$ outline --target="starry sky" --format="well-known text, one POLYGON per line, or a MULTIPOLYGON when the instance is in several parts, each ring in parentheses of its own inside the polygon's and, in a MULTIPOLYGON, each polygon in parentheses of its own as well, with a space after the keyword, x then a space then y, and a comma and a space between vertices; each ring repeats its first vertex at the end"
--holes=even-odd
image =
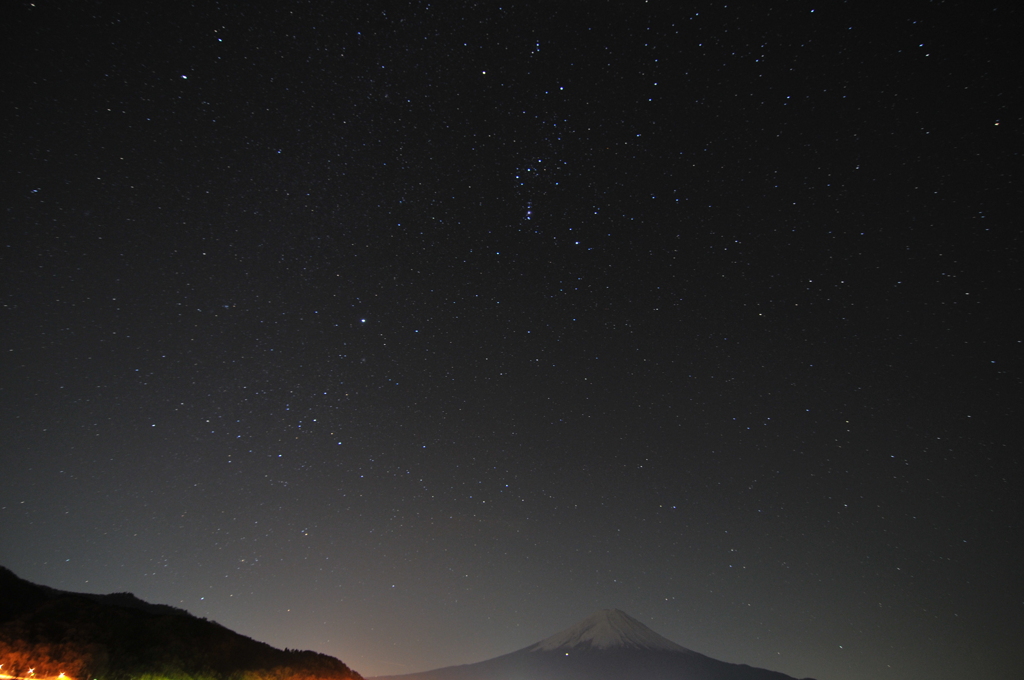
POLYGON ((825 680, 1019 678, 1024 632, 1021 429, 1021 15, 1010 3, 696 2, 79 2, 42 0, 9 10, 4 29, 0 280, 0 563, 33 582, 81 592, 131 591, 146 600, 176 605, 274 645, 332 653, 368 677, 473 662, 524 647, 602 608, 620 608, 677 643, 717 658, 825 680))

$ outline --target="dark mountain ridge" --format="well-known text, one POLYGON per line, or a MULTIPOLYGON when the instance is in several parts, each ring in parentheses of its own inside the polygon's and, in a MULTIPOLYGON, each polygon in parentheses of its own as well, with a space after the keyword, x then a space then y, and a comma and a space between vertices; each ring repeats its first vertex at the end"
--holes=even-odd
POLYGON ((542 680, 795 680, 790 676, 773 671, 719 661, 685 648, 663 637, 635 619, 618 610, 602 610, 573 626, 535 644, 511 653, 481 662, 398 676, 379 676, 370 680, 542 680))
POLYGON ((21 677, 33 669, 32 676, 40 679, 62 675, 71 680, 125 680, 149 675, 175 679, 200 678, 207 680, 289 680, 293 679, 361 680, 361 676, 336 658, 310 651, 280 650, 174 607, 148 603, 129 593, 102 595, 72 593, 32 584, 0 566, 0 661, 5 675, 21 677))
POLYGON ((130 592, 122 592, 107 594, 76 593, 68 591, 62 591, 45 586, 39 586, 53 596, 60 596, 73 595, 85 598, 101 604, 116 606, 142 611, 153 614, 185 616, 192 616, 188 611, 169 605, 150 603, 140 599, 130 592))

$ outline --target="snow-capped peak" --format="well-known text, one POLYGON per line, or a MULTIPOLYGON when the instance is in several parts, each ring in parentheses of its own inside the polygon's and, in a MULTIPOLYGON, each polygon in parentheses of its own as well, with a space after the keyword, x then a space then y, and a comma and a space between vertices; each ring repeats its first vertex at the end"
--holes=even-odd
POLYGON ((688 652, 689 650, 663 637, 632 617, 617 609, 604 609, 568 628, 528 648, 527 651, 546 651, 580 649, 607 649, 618 648, 688 652))

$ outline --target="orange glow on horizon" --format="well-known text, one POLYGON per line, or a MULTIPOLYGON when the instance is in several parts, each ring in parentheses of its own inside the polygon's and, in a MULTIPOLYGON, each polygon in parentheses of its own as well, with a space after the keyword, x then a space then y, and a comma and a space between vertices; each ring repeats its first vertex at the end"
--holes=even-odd
POLYGON ((25 676, 10 675, 4 673, 0 673, 0 680, 73 680, 71 677, 62 672, 56 676, 41 676, 34 674, 34 668, 29 670, 25 676))

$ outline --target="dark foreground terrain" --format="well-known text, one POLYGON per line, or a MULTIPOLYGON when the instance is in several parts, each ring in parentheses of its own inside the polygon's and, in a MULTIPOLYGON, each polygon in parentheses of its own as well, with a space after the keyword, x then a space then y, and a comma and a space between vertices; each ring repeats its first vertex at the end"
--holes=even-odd
POLYGON ((179 680, 191 678, 210 680, 293 680, 304 679, 361 680, 361 676, 336 658, 310 651, 280 650, 234 632, 218 624, 173 607, 147 603, 127 593, 96 595, 65 592, 30 583, 0 566, 0 673, 17 677, 54 678, 62 674, 71 680, 124 680, 149 676, 179 680))

